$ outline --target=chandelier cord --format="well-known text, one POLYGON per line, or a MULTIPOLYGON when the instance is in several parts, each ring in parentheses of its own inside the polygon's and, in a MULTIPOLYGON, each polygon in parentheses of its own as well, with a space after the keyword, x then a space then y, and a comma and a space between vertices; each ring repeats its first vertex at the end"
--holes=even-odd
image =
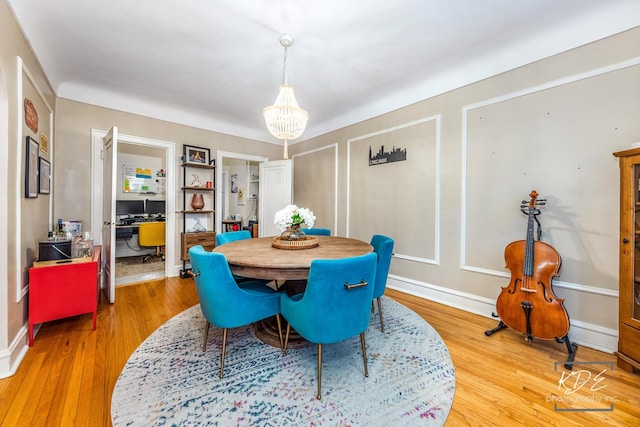
MULTIPOLYGON (((287 54, 289 43, 282 43, 284 47, 283 71, 283 85, 287 85, 287 54)), ((283 157, 285 160, 288 159, 288 149, 287 138, 285 138, 284 141, 283 153, 283 157)))
POLYGON ((287 51, 288 47, 287 44, 284 44, 284 52, 283 71, 283 84, 286 85, 287 85, 287 51))

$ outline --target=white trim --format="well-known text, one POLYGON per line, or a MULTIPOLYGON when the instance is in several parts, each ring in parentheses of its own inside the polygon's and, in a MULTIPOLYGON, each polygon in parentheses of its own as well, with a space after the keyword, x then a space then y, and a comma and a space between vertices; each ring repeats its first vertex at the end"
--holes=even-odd
MULTIPOLYGON (((176 233, 176 208, 175 204, 176 196, 176 153, 175 142, 158 140, 118 133, 119 144, 125 144, 146 146, 165 149, 166 179, 166 216, 165 220, 166 232, 166 242, 177 242, 176 233)), ((91 128, 92 162, 91 223, 94 241, 97 245, 101 242, 102 218, 102 160, 101 155, 104 137, 108 132, 91 128)), ((177 244, 166 244, 165 249, 165 270, 164 274, 168 277, 177 277, 180 270, 170 264, 175 258, 177 244)))
POLYGON ((394 253, 392 258, 403 259, 409 261, 433 265, 439 265, 439 261, 435 259, 433 259, 418 257, 396 253, 394 253))
MULTIPOLYGON (((268 157, 223 151, 217 149, 216 156, 216 168, 215 172, 216 178, 216 186, 218 186, 222 179, 222 169, 224 158, 229 158, 257 162, 259 163, 269 161, 268 157)), ((216 191, 215 198, 216 198, 215 221, 215 230, 220 230, 216 232, 222 232, 222 211, 220 208, 222 195, 220 191, 216 191)), ((258 206, 258 211, 260 211, 260 206, 258 206)), ((257 202, 260 203, 260 198, 257 202)))
POLYGON ((23 325, 10 345, 7 350, 0 350, 0 379, 9 377, 15 374, 29 348, 27 344, 27 335, 28 329, 23 325))
MULTIPOLYGON (((49 142, 49 159, 51 167, 50 172, 52 177, 51 182, 51 190, 49 196, 48 229, 52 229, 53 203, 55 188, 53 179, 55 170, 54 157, 54 147, 53 110, 47 101, 44 95, 30 71, 20 56, 17 56, 17 80, 16 90, 17 98, 16 103, 17 109, 17 121, 18 149, 16 152, 16 163, 19 177, 15 182, 17 199, 14 207, 16 211, 14 227, 16 245, 15 249, 16 253, 16 271, 22 271, 22 238, 21 234, 22 226, 22 213, 21 208, 24 195, 21 191, 22 184, 24 181, 24 166, 22 162, 23 142, 25 136, 22 131, 24 118, 23 96, 23 86, 24 82, 22 76, 26 75, 49 112, 49 135, 47 135, 49 142)), ((20 302, 28 292, 29 288, 29 282, 22 287, 22 274, 17 274, 15 283, 16 287, 16 302, 20 302)))
MULTIPOLYGON (((488 318, 494 319, 498 322, 497 318, 491 315, 495 312, 495 300, 423 282, 394 275, 389 275, 387 284, 388 288, 400 291, 405 293, 488 318)), ((617 351, 618 339, 618 330, 607 328, 584 322, 571 320, 570 339, 574 343, 605 352, 610 354, 617 351)), ((491 337, 485 337, 488 344, 491 337)))
MULTIPOLYGON (((566 282, 558 280, 553 280, 553 288, 560 288, 580 292, 614 298, 619 298, 619 292, 616 290, 596 287, 582 284, 578 284, 570 282, 566 282)), ((510 273, 488 269, 473 267, 466 267, 461 270, 479 273, 487 275, 510 279, 511 277, 510 273)))
POLYGON ((551 81, 538 85, 526 88, 496 97, 484 100, 464 106, 462 110, 462 148, 461 188, 460 255, 460 269, 481 272, 488 274, 494 274, 493 270, 487 270, 480 267, 468 266, 466 262, 467 204, 467 154, 468 122, 467 118, 470 110, 502 102, 571 83, 593 77, 634 66, 640 64, 640 57, 636 57, 631 59, 551 81))
MULTIPOLYGON (((22 335, 22 341, 19 340, 21 334, 18 334, 18 340, 14 339, 13 343, 9 346, 9 309, 9 275, 15 272, 9 272, 8 258, 9 248, 8 239, 3 239, 0 243, 0 271, 3 276, 0 282, 0 306, 6 308, 0 312, 0 379, 13 375, 22 358, 20 355, 15 361, 16 343, 21 342, 24 347, 21 351, 23 356, 26 351, 26 341, 22 335)), ((9 185, 8 173, 9 167, 9 132, 1 132, 0 137, 0 181, 9 185)), ((0 68, 0 129, 8 129, 9 117, 9 96, 7 90, 6 80, 0 68)), ((0 196, 0 223, 4 230, 9 230, 8 223, 9 204, 10 197, 8 191, 1 191, 0 196)))
POLYGON ((516 91, 470 104, 464 107, 462 111, 466 111, 490 105, 539 92, 593 77, 599 76, 610 72, 617 71, 640 64, 640 57, 636 57, 631 59, 580 73, 564 77, 516 91))
POLYGON ((347 165, 346 188, 346 236, 349 237, 350 233, 350 206, 351 148, 351 143, 360 141, 371 137, 380 135, 431 121, 435 121, 436 125, 435 170, 435 189, 434 212, 435 217, 434 226, 434 259, 416 257, 409 254, 405 254, 395 253, 394 257, 427 264, 440 265, 440 258, 441 200, 441 181, 440 177, 441 173, 441 113, 388 128, 351 138, 347 140, 347 165))
MULTIPOLYGON (((339 234, 337 233, 338 227, 338 195, 339 159, 339 147, 338 143, 334 143, 296 154, 291 157, 295 164, 295 158, 299 156, 309 155, 310 154, 332 148, 334 149, 334 162, 335 166, 334 171, 334 208, 333 229, 334 234, 339 234)), ((295 187, 294 192, 295 194, 295 187)))

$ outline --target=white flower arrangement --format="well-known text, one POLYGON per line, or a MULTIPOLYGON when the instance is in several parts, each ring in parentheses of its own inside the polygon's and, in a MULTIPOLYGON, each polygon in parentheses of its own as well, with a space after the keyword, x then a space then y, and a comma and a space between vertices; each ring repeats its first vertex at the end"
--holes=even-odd
POLYGON ((295 205, 287 205, 285 208, 275 213, 274 224, 279 227, 281 231, 285 231, 288 227, 305 225, 309 228, 312 228, 316 218, 313 214, 313 212, 306 208, 302 208, 295 205))

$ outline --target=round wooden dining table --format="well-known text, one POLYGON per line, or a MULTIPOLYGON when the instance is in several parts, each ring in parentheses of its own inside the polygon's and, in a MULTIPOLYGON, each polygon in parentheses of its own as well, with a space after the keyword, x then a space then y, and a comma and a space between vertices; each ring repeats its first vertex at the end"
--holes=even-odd
POLYGON ((272 247, 273 237, 265 237, 240 240, 215 247, 213 251, 224 254, 233 274, 245 277, 272 280, 307 280, 311 262, 316 259, 338 259, 367 254, 374 249, 369 243, 357 239, 332 236, 315 236, 318 240, 318 246, 306 249, 281 249, 272 247))
MULTIPOLYGON (((331 236, 315 236, 318 240, 318 245, 312 248, 302 249, 283 249, 272 247, 273 237, 253 238, 236 241, 215 247, 213 251, 224 254, 227 259, 231 272, 236 275, 243 277, 275 281, 276 285, 281 287, 284 281, 284 288, 289 295, 304 291, 312 260, 320 259, 338 259, 367 254, 372 252, 373 248, 370 244, 356 239, 331 236)), ((274 316, 255 323, 255 332, 257 337, 264 342, 275 347, 280 347, 277 323, 274 316)), ((309 344, 292 329, 290 334, 288 348, 299 348, 309 344)))

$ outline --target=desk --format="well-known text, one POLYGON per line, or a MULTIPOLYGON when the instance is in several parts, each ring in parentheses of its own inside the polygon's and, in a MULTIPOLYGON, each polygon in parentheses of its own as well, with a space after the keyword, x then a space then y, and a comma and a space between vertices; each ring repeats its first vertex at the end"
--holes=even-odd
POLYGON ((361 255, 371 252, 374 248, 368 243, 355 239, 331 236, 315 236, 320 243, 316 248, 293 250, 289 250, 273 248, 271 244, 273 237, 267 237, 241 240, 218 246, 212 251, 224 254, 227 259, 232 273, 244 277, 272 280, 307 280, 311 262, 315 259, 337 259, 361 255))
MULTIPOLYGON (((115 228, 116 237, 115 248, 115 257, 117 258, 137 256, 143 256, 155 254, 155 248, 147 247, 143 247, 139 245, 138 236, 138 231, 141 223, 158 222, 157 218, 149 218, 147 219, 136 219, 136 222, 128 224, 118 223, 115 228)), ((162 218, 159 222, 165 222, 162 218)))

